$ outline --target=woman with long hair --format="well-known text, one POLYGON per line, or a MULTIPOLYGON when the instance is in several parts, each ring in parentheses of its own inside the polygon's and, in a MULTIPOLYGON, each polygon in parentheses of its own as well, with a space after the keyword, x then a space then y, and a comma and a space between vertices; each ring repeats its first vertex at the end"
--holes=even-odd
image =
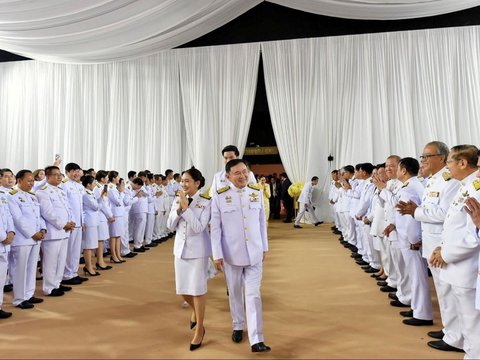
POLYGON ((82 246, 85 265, 83 268, 85 275, 96 276, 100 275, 100 273, 96 272, 92 262, 93 253, 98 247, 98 236, 99 214, 99 206, 98 201, 93 191, 95 187, 95 180, 93 176, 87 175, 81 178, 81 182, 85 189, 83 196, 83 202, 84 224, 85 228, 82 234, 82 246))
POLYGON ((99 214, 98 237, 97 257, 96 270, 110 270, 112 267, 105 264, 103 256, 104 250, 104 242, 108 240, 109 236, 109 230, 108 223, 115 220, 111 211, 107 195, 108 193, 108 173, 103 170, 99 170, 96 174, 97 185, 94 190, 94 193, 98 201, 99 207, 99 214))
POLYGON ((110 239, 110 248, 111 254, 110 261, 113 263, 120 263, 127 262, 121 256, 121 242, 120 237, 124 232, 125 230, 123 217, 125 212, 123 199, 124 195, 124 187, 118 186, 121 180, 117 171, 109 171, 108 178, 109 182, 107 195, 110 202, 112 213, 116 221, 110 223, 109 227, 110 239))
POLYGON ((196 330, 190 345, 190 351, 198 349, 202 344, 205 332, 204 323, 208 274, 208 259, 212 252, 208 230, 208 224, 210 220, 211 198, 206 194, 201 194, 200 189, 205 185, 205 180, 198 169, 192 168, 182 173, 182 190, 178 191, 171 209, 167 223, 168 228, 172 231, 176 231, 174 246, 176 293, 182 296, 192 309, 192 314, 190 320, 190 328, 196 330))

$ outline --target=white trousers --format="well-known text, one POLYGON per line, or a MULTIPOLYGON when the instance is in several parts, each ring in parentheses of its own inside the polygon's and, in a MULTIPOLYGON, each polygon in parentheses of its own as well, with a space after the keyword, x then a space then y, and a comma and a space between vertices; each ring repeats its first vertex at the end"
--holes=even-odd
POLYGON ((358 250, 358 253, 362 255, 362 259, 366 258, 368 263, 369 259, 367 253, 366 248, 364 244, 365 240, 363 226, 364 225, 363 221, 358 221, 360 220, 353 219, 355 225, 354 229, 355 229, 356 242, 356 246, 358 250))
POLYGON ((464 341, 463 351, 465 351, 465 355, 464 359, 480 359, 480 311, 475 308, 475 289, 463 288, 455 286, 452 286, 453 291, 456 302, 456 308, 464 341))
POLYGON ((246 312, 249 341, 251 345, 264 341, 263 332, 262 307, 262 303, 260 291, 263 268, 263 263, 261 262, 252 266, 236 266, 225 263, 224 266, 225 275, 229 292, 229 299, 230 311, 233 323, 233 330, 244 330, 245 322, 245 310, 246 312), (244 300, 243 288, 245 293, 245 302, 244 300))
POLYGON ((63 277, 67 254, 68 243, 69 239, 65 237, 64 239, 44 240, 41 245, 43 256, 42 261, 43 283, 43 291, 44 295, 49 295, 52 290, 59 287, 63 277))
POLYGON ((81 250, 82 236, 82 228, 75 228, 70 234, 68 241, 65 268, 63 276, 63 280, 68 280, 74 278, 78 276, 78 269, 80 261, 81 250))
POLYGON ((153 230, 154 226, 154 222, 155 214, 149 213, 147 213, 146 223, 145 230, 145 244, 148 245, 152 243, 153 230))
POLYGON ((4 252, 6 253, 0 253, 0 310, 3 303, 3 299, 4 291, 3 289, 6 282, 8 263, 9 252, 4 252))
POLYGON ((152 238, 155 240, 157 240, 161 238, 161 227, 162 217, 161 212, 158 212, 158 214, 154 216, 154 224, 152 238))
POLYGON ((16 306, 25 301, 30 299, 34 295, 36 282, 36 271, 40 248, 40 244, 38 243, 34 245, 16 246, 11 247, 11 254, 10 254, 14 296, 13 305, 16 306))
POLYGON ((310 219, 310 221, 314 224, 320 221, 318 219, 316 216, 315 211, 312 206, 311 204, 303 203, 299 202, 299 211, 295 220, 295 225, 300 225, 300 222, 302 218, 306 215, 306 212, 308 212, 310 219))
POLYGON ((385 259, 384 265, 384 269, 386 269, 386 272, 388 276, 387 281, 388 285, 394 288, 397 288, 397 284, 398 278, 394 264, 392 258, 392 252, 391 248, 392 242, 387 238, 389 237, 383 237, 383 243, 385 247, 385 252, 383 255, 385 259))
POLYGON ((355 226, 354 220, 350 217, 348 212, 341 212, 339 213, 342 224, 342 234, 345 242, 346 241, 352 245, 356 245, 355 226))
POLYGON ((169 232, 169 230, 167 226, 167 224, 169 213, 165 211, 165 213, 160 217, 162 218, 161 223, 161 237, 165 237, 168 236, 169 232))
POLYGON ((144 240, 145 234, 145 230, 147 218, 147 213, 134 213, 136 214, 132 214, 133 222, 133 230, 134 248, 138 248, 142 247, 144 240))
POLYGON ((121 254, 122 256, 126 255, 131 252, 130 251, 129 241, 129 237, 130 229, 129 231, 130 220, 129 222, 130 217, 128 216, 124 216, 123 218, 122 216, 124 223, 124 232, 121 236, 121 254))
POLYGON ((421 250, 401 249, 402 255, 406 265, 407 272, 411 281, 411 307, 413 311, 413 317, 417 319, 426 320, 433 320, 433 312, 430 289, 428 278, 427 264, 421 254, 421 250))
POLYGON ((440 268, 430 267, 437 295, 439 305, 444 336, 443 341, 452 346, 463 350, 464 342, 460 327, 459 319, 457 315, 456 301, 451 284, 445 282, 440 279, 440 268))
POLYGON ((391 243, 390 252, 391 250, 391 260, 395 269, 396 278, 397 286, 396 285, 397 290, 396 294, 400 302, 404 304, 411 305, 411 289, 410 278, 406 269, 406 265, 401 250, 398 246, 398 241, 393 242, 395 243, 391 243))

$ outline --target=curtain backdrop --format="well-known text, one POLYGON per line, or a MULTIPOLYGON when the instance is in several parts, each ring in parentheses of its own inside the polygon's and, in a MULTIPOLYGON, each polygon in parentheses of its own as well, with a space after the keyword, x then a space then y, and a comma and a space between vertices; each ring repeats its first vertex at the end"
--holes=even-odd
POLYGON ((222 147, 230 144, 237 145, 242 156, 244 151, 249 130, 255 97, 260 53, 260 44, 235 45, 186 49, 177 50, 180 70, 180 79, 186 131, 186 147, 190 163, 201 170, 209 186, 213 179, 213 175, 224 167, 221 154, 222 147))
POLYGON ((463 27, 430 30, 272 42, 262 44, 267 94, 274 132, 284 167, 293 182, 306 181, 313 175, 319 176, 324 187, 328 187, 329 168, 364 162, 382 163, 389 154, 418 157, 425 143, 434 140, 444 141, 450 146, 463 143, 478 144, 480 109, 479 97, 480 93, 480 27, 463 27), (328 153, 336 158, 331 165, 327 160, 328 153))
POLYGON ((124 177, 129 169, 142 170, 147 168, 156 172, 163 171, 167 168, 179 170, 184 167, 184 133, 179 93, 178 70, 175 53, 170 51, 138 60, 107 65, 68 65, 29 61, 0 64, 0 123, 3 141, 0 146, 0 162, 2 167, 11 167, 15 171, 24 168, 35 169, 52 163, 56 153, 61 153, 65 163, 72 161, 77 162, 84 168, 93 167, 97 169, 118 170, 124 177))
MULTIPOLYGON (((259 4, 263 0, 62 0, 43 0, 39 1, 9 0, 0 2, 0 49, 38 60, 63 63, 101 63, 131 59, 151 55, 159 51, 173 48, 193 40, 229 22, 259 4)), ((452 12, 480 5, 480 0, 337 0, 267 0, 273 3, 312 13, 345 18, 386 20, 424 17, 452 12)))

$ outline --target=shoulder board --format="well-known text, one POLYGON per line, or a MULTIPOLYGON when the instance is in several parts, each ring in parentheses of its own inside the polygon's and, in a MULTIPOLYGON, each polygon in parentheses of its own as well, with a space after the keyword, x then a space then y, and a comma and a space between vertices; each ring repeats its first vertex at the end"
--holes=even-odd
POLYGON ((68 178, 64 178, 62 181, 62 183, 67 183, 68 182, 68 178))
POLYGON ((34 196, 35 196, 35 193, 33 191, 29 191, 28 193, 34 196))
POLYGON ((109 184, 109 188, 113 188, 116 186, 113 184, 109 184))
POLYGON ((203 193, 199 195, 201 196, 199 197, 205 198, 203 199, 211 200, 211 197, 207 194, 209 193, 203 193))
POLYGON ((174 195, 177 196, 179 196, 179 190, 175 191, 174 195))
POLYGON ((443 171, 442 176, 445 181, 449 181, 452 178, 450 173, 448 172, 444 172, 443 171))
POLYGON ((252 189, 259 191, 261 190, 261 189, 260 185, 256 184, 248 184, 247 186, 252 189))
POLYGON ((223 187, 219 189, 217 189, 217 193, 220 194, 224 192, 225 192, 230 189, 230 186, 227 186, 223 187))
POLYGON ((0 190, 0 193, 6 193, 2 190, 0 190))
POLYGON ((403 183, 402 189, 403 188, 404 188, 408 186, 409 184, 408 180, 407 182, 403 183))
POLYGON ((96 187, 99 188, 101 188, 103 186, 99 183, 97 183, 96 187))
POLYGON ((8 193, 11 195, 13 195, 17 193, 19 191, 15 190, 13 190, 8 193))
POLYGON ((478 191, 480 188, 480 181, 479 179, 475 179, 472 184, 473 184, 475 190, 478 191))
POLYGON ((47 187, 49 186, 45 185, 44 186, 40 188, 40 190, 44 190, 48 188, 47 187))

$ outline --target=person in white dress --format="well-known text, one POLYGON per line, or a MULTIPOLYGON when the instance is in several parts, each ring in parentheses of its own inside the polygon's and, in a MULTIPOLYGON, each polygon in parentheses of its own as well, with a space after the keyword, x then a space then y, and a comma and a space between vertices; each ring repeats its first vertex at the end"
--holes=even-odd
POLYGON ((95 271, 92 261, 93 252, 98 248, 98 237, 99 215, 99 207, 98 200, 95 195, 93 190, 95 189, 95 180, 93 176, 88 175, 81 178, 81 182, 85 189, 82 199, 83 203, 84 219, 84 229, 82 239, 82 246, 85 263, 83 270, 85 275, 96 276, 101 275, 95 271))
POLYGON ((109 182, 107 195, 110 202, 112 213, 115 220, 109 224, 110 242, 110 248, 111 254, 110 261, 113 263, 120 263, 127 262, 121 256, 121 242, 120 237, 125 231, 124 222, 123 218, 125 214, 123 198, 124 196, 125 185, 118 187, 120 181, 120 177, 118 171, 110 171, 108 175, 109 182))
POLYGON ((205 180, 198 169, 192 168, 183 172, 182 177, 182 190, 177 192, 174 203, 170 212, 167 224, 169 229, 176 232, 174 246, 176 290, 177 294, 182 296, 192 309, 192 315, 190 321, 190 327, 195 329, 195 333, 190 345, 191 352, 201 346, 205 332, 204 321, 208 274, 208 259, 212 253, 210 239, 208 232, 208 226, 210 219, 211 199, 209 195, 200 193, 200 189, 204 186, 205 180))

